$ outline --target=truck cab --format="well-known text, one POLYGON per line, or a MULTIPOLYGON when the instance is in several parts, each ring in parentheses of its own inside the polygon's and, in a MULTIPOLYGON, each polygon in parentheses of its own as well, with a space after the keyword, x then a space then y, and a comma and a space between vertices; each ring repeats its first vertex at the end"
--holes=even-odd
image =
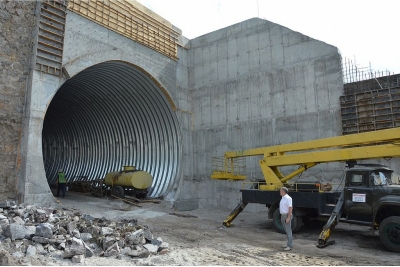
POLYGON ((351 220, 372 223, 374 211, 374 203, 380 198, 388 194, 388 187, 390 184, 390 178, 393 171, 384 167, 363 167, 359 168, 353 168, 347 171, 346 176, 346 182, 344 190, 345 194, 344 211, 344 215, 347 215, 347 220, 351 220))
POLYGON ((346 174, 346 181, 344 189, 344 198, 342 219, 345 219, 346 222, 370 225, 375 228, 379 229, 380 238, 385 246, 392 251, 400 251, 400 185, 392 183, 391 178, 393 171, 383 166, 366 166, 362 167, 357 167, 349 169, 346 174))

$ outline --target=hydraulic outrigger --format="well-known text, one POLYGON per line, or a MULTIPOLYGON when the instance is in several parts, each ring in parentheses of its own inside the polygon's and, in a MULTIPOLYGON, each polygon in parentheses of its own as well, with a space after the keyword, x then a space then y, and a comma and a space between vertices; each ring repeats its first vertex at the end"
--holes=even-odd
MULTIPOLYGON (((260 165, 265 181, 258 185, 256 189, 249 189, 267 192, 276 191, 287 183, 286 182, 307 170, 321 163, 337 162, 344 161, 342 162, 370 159, 400 157, 400 128, 390 129, 321 139, 309 141, 244 150, 226 152, 223 160, 223 164, 215 169, 211 176, 212 179, 231 180, 243 180, 247 177, 240 173, 235 163, 235 159, 252 156, 264 156, 260 161, 260 165), (298 165, 299 168, 285 176, 279 169, 280 167, 298 165)), ((330 217, 319 236, 318 247, 324 247, 330 244, 328 240, 333 230, 341 218, 343 211, 344 193, 342 192, 330 217)), ((231 213, 224 221, 222 225, 230 226, 232 222, 248 203, 243 196, 242 201, 231 213)), ((242 190, 242 196, 245 191, 247 196, 254 196, 253 191, 246 190, 242 190)), ((317 194, 323 193, 320 187, 318 192, 314 192, 317 194)))

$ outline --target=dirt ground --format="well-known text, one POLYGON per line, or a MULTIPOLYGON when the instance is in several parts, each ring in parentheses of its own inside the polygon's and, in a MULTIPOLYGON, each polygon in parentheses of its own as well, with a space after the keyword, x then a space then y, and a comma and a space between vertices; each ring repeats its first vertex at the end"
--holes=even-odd
MULTIPOLYGON (((111 200, 96 198, 91 196, 69 192, 65 199, 60 199, 62 207, 76 209, 96 217, 104 217, 111 219, 133 218, 137 219, 140 225, 148 225, 155 237, 160 237, 170 245, 170 253, 163 255, 151 256, 145 259, 136 259, 128 257, 114 258, 94 257, 86 259, 85 265, 379 265, 399 265, 399 255, 387 251, 380 242, 378 235, 372 235, 368 227, 344 224, 338 224, 330 240, 335 240, 336 244, 323 249, 315 248, 320 230, 303 229, 294 236, 294 250, 287 252, 280 247, 285 244, 285 235, 277 233, 273 228, 272 220, 268 220, 266 213, 252 213, 244 211, 236 219, 232 227, 228 228, 222 226, 223 219, 229 214, 231 210, 203 209, 187 212, 177 212, 177 214, 191 215, 191 217, 182 217, 169 214, 174 212, 171 203, 164 201, 160 204, 145 203, 142 208, 130 206, 118 200, 111 200)), ((44 264, 49 265, 72 265, 69 260, 62 261, 49 259, 44 264)))

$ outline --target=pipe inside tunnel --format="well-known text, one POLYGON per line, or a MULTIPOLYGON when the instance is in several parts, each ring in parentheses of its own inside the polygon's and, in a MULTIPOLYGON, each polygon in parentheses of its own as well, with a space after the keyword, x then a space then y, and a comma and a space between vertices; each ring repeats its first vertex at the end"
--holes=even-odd
POLYGON ((159 196, 167 192, 177 179, 180 159, 180 132, 177 119, 167 98, 161 89, 149 75, 139 68, 124 62, 110 61, 93 66, 84 70, 65 82, 56 93, 47 110, 43 126, 42 138, 44 167, 49 184, 55 184, 58 170, 62 169, 65 173, 68 181, 80 179, 85 180, 91 180, 104 178, 105 174, 112 171, 119 171, 123 165, 132 165, 139 169, 149 172, 154 177, 150 196, 159 196))

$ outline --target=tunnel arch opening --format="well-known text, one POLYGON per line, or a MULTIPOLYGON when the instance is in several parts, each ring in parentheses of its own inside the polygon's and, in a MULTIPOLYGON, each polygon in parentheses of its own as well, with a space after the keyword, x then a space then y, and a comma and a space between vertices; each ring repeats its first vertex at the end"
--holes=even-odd
POLYGON ((65 82, 59 89, 50 103, 44 119, 42 134, 42 149, 44 166, 47 180, 50 185, 55 184, 58 170, 63 169, 69 181, 78 179, 89 181, 104 178, 106 173, 120 170, 123 165, 132 165, 139 169, 151 173, 153 177, 153 182, 149 196, 160 196, 171 190, 179 175, 179 165, 181 153, 180 141, 181 135, 172 100, 156 80, 141 68, 125 62, 117 61, 108 61, 87 68, 65 82))

